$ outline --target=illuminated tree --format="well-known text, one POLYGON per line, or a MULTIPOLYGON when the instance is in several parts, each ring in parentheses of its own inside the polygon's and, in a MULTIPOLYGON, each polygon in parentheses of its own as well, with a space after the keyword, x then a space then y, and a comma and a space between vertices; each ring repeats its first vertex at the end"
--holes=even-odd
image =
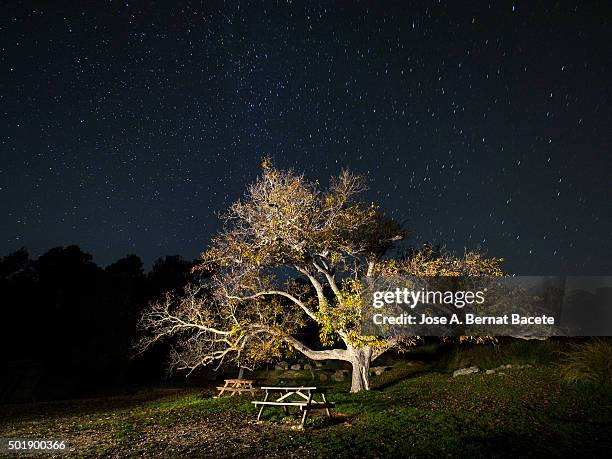
POLYGON ((415 343, 410 339, 363 336, 360 331, 362 281, 364 277, 403 271, 426 274, 479 273, 498 270, 498 260, 486 260, 471 254, 462 259, 443 259, 437 264, 418 253, 404 261, 387 261, 382 256, 405 234, 399 224, 383 216, 374 204, 365 204, 357 199, 365 188, 363 178, 346 171, 333 180, 327 190, 290 170, 281 172, 267 160, 263 162, 263 174, 248 190, 244 198, 233 204, 224 218, 224 229, 215 236, 197 268, 214 273, 206 287, 190 285, 182 295, 168 295, 164 301, 152 304, 142 317, 141 326, 147 333, 137 346, 141 350, 166 337, 173 336, 178 340, 170 359, 173 368, 192 370, 200 366, 232 361, 244 366, 280 356, 286 349, 296 350, 314 361, 331 359, 350 362, 352 366, 352 393, 369 389, 370 363, 391 347, 415 343), (306 345, 298 336, 308 322, 316 323, 324 349, 316 350, 306 345))

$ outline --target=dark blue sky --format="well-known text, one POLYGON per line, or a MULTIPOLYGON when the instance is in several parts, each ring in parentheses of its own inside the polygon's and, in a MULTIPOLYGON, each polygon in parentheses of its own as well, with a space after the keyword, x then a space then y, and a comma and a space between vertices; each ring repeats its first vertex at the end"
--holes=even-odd
POLYGON ((371 176, 369 199, 378 201, 385 210, 409 226, 414 244, 424 240, 442 243, 455 250, 478 247, 507 259, 506 269, 519 274, 612 273, 612 240, 610 176, 612 137, 612 44, 611 8, 604 2, 537 2, 373 2, 309 3, 285 2, 85 2, 62 6, 61 2, 15 2, 3 7, 0 23, 0 213, 0 247, 5 254, 25 245, 35 256, 56 245, 78 244, 104 265, 128 253, 138 253, 148 265, 156 256, 178 253, 189 259, 198 255, 218 228, 217 214, 242 195, 247 184, 255 179, 263 155, 272 155, 280 167, 293 167, 324 183, 344 166, 371 176))

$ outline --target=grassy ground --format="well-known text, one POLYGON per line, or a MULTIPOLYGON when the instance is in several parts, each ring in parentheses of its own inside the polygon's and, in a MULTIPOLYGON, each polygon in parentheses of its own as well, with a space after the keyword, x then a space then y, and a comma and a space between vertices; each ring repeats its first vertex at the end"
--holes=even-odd
POLYGON ((500 457, 517 456, 608 456, 612 443, 612 388, 561 384, 556 364, 546 364, 527 369, 510 369, 501 374, 477 374, 454 378, 445 373, 425 372, 418 366, 396 369, 375 378, 372 392, 355 395, 347 394, 347 385, 336 386, 329 397, 337 403, 336 415, 331 420, 315 414, 304 431, 297 430, 297 418, 287 417, 272 409, 262 422, 255 422, 255 411, 247 397, 211 399, 212 391, 154 392, 138 396, 2 407, 0 419, 0 437, 66 438, 72 446, 73 455, 88 457, 103 455, 109 457, 142 456, 184 457, 189 456, 218 457, 319 457, 472 456, 500 457))

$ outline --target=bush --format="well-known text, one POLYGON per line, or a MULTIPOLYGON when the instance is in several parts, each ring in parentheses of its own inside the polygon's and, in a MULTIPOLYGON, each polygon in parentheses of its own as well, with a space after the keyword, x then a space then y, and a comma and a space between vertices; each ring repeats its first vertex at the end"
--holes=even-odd
POLYGON ((562 344, 558 341, 551 339, 541 341, 537 340, 527 340, 519 339, 510 342, 505 345, 504 353, 508 363, 527 364, 537 365, 549 363, 559 358, 561 354, 562 344))
POLYGON ((612 342, 609 340, 604 340, 596 338, 584 343, 572 346, 572 351, 565 353, 565 361, 561 365, 561 369, 563 380, 569 383, 583 382, 604 385, 608 385, 612 384, 612 342))
POLYGON ((529 364, 533 365, 549 363, 557 359, 561 353, 561 344, 557 341, 550 340, 540 341, 519 339, 495 344, 475 344, 461 345, 451 353, 443 364, 446 370, 450 371, 471 366, 477 366, 483 369, 491 369, 506 364, 529 364))
POLYGON ((491 344, 484 344, 480 345, 471 344, 459 346, 451 353, 443 364, 447 371, 452 371, 471 366, 477 366, 480 368, 493 368, 505 363, 499 347, 491 344))

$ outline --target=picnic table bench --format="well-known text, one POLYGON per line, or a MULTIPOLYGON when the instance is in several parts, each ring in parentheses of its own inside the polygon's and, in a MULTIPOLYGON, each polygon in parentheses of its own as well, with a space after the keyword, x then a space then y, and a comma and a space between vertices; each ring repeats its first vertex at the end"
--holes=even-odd
POLYGON ((217 386, 217 390, 219 390, 218 398, 222 396, 224 392, 230 392, 232 397, 237 394, 248 393, 252 396, 254 396, 256 390, 253 386, 253 380, 235 379, 226 379, 224 386, 217 386))
POLYGON ((325 409, 327 416, 331 417, 331 413, 330 409, 334 407, 334 403, 327 400, 326 394, 329 389, 320 387, 306 387, 302 386, 288 387, 268 387, 261 387, 265 392, 265 396, 263 401, 252 401, 253 405, 261 407, 256 420, 260 420, 262 414, 266 406, 281 406, 287 415, 290 407, 298 407, 302 411, 301 424, 302 428, 305 424, 309 411, 315 409, 325 409), (268 400, 270 394, 275 392, 279 393, 279 397, 274 400, 268 400), (321 400, 315 400, 315 395, 320 395, 321 400))

